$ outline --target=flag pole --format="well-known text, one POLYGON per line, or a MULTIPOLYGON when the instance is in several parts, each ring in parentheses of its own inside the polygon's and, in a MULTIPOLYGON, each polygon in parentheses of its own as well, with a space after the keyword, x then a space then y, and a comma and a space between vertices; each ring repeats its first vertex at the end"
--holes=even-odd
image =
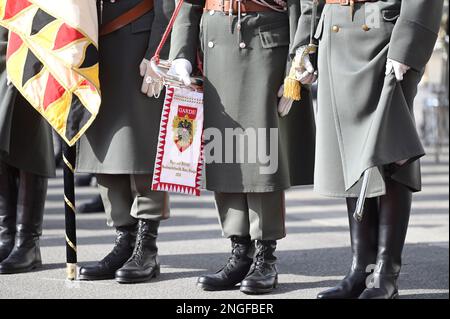
POLYGON ((67 280, 76 280, 77 274, 77 247, 76 224, 75 188, 74 181, 76 146, 70 146, 63 142, 63 151, 64 173, 64 191, 65 213, 65 229, 66 251, 67 280))

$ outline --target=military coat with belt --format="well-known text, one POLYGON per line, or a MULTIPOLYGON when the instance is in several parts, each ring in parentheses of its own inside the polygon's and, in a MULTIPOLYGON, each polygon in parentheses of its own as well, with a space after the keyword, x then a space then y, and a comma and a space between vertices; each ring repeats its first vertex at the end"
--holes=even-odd
POLYGON ((8 38, 8 30, 0 26, 0 159, 10 165, 19 169, 32 173, 46 177, 51 177, 55 175, 55 161, 53 147, 52 133, 51 128, 44 118, 22 97, 12 84, 7 85, 6 62, 6 54, 8 38))
MULTIPOLYGON (((314 147, 315 129, 310 90, 306 86, 303 90, 303 100, 292 107, 292 111, 288 117, 281 119, 277 113, 278 91, 282 84, 291 59, 290 53, 295 51, 294 35, 299 24, 309 26, 301 20, 301 9, 299 1, 288 1, 288 9, 284 12, 268 12, 248 13, 242 16, 240 39, 237 30, 237 14, 233 15, 231 22, 229 16, 217 11, 204 11, 205 1, 186 0, 174 25, 170 59, 185 58, 195 65, 198 49, 202 52, 204 77, 205 129, 218 129, 222 135, 222 163, 216 161, 212 163, 206 157, 206 186, 209 190, 227 193, 273 192, 286 189, 291 186, 309 184, 313 183, 314 147), (278 168, 274 173, 262 174, 261 168, 268 166, 261 161, 238 163, 225 163, 226 129, 263 129, 269 135, 270 129, 278 130, 278 137, 275 141, 278 145, 278 168)), ((208 142, 214 142, 215 136, 208 142)))
MULTIPOLYGON (((319 40, 317 136, 317 148, 315 178, 315 189, 325 195, 336 197, 358 197, 361 184, 361 176, 367 169, 371 170, 368 197, 374 197, 385 194, 384 171, 386 165, 394 163, 406 163, 394 171, 392 178, 413 191, 421 190, 420 158, 425 153, 416 129, 413 108, 414 101, 424 68, 432 53, 441 21, 443 1, 437 0, 386 0, 361 3, 355 3, 353 15, 350 5, 326 4, 323 8, 322 13, 315 36, 319 40), (389 58, 412 67, 401 82, 397 82, 393 72, 386 75, 386 63, 389 58)), ((307 36, 304 31, 299 29, 296 37, 299 42, 306 43, 307 36)), ((302 0, 305 6, 311 6, 311 0, 302 0)))
MULTIPOLYGON (((140 75, 139 68, 141 62, 144 57, 150 59, 159 44, 174 8, 174 1, 160 0, 154 0, 154 9, 133 22, 114 32, 99 38, 100 79, 102 96, 102 104, 98 116, 79 143, 77 159, 77 168, 78 172, 109 174, 152 174, 154 166, 164 94, 158 99, 148 97, 140 92, 143 79, 140 75)), ((142 0, 118 0, 114 1, 103 1, 102 24, 106 24, 138 5, 142 0)), ((162 59, 168 57, 168 44, 161 54, 162 59)))

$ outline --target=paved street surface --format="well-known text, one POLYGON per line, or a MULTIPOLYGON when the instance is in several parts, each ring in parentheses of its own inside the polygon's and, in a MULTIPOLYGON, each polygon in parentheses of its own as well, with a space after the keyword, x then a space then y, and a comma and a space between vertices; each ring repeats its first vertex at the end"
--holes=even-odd
MULTIPOLYGON (((92 282, 66 282, 65 277, 65 254, 62 173, 58 171, 58 178, 50 181, 49 193, 46 211, 44 235, 41 242, 45 267, 32 274, 0 276, 0 298, 184 298, 259 298, 245 296, 237 290, 222 292, 203 292, 194 286, 199 275, 215 270, 226 261, 230 250, 228 241, 223 239, 217 221, 212 195, 208 192, 199 198, 176 195, 171 196, 172 218, 162 224, 159 243, 162 265, 162 275, 152 282, 136 285, 119 285, 114 281, 92 282)), ((279 243, 278 251, 280 276, 280 285, 277 291, 265 298, 314 298, 319 291, 332 286, 346 273, 350 260, 349 239, 345 208, 343 200, 332 200, 319 197, 308 188, 290 190, 287 195, 288 214, 287 219, 288 237, 279 243)), ((440 164, 434 163, 434 157, 430 155, 425 160, 423 166, 424 191, 414 196, 413 213, 404 256, 404 264, 400 284, 402 298, 449 298, 449 179, 448 152, 447 148, 440 164)), ((84 265, 102 258, 110 249, 114 240, 114 232, 106 227, 104 215, 100 214, 78 215, 79 264, 84 265)), ((78 204, 96 194, 95 187, 77 188, 78 204)))

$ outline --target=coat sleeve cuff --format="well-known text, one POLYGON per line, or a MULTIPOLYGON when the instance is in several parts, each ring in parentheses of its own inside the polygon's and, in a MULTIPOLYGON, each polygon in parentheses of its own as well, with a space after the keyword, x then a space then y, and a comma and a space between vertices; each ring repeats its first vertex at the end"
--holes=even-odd
POLYGON ((390 46, 388 54, 388 58, 409 66, 418 71, 422 70, 426 65, 432 54, 437 37, 437 33, 419 24, 412 21, 400 18, 397 22, 390 41, 390 46))

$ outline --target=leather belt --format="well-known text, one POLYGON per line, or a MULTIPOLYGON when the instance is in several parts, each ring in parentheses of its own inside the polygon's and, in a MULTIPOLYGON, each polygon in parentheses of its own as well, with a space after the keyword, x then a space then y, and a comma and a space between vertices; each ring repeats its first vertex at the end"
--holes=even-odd
POLYGON ((154 9, 154 0, 142 0, 139 4, 123 14, 109 22, 101 26, 100 32, 100 36, 104 36, 114 32, 118 30, 135 21, 147 13, 154 9))
MULTIPOLYGON (((212 11, 211 10, 228 13, 232 2, 233 4, 233 13, 238 13, 238 1, 234 1, 226 0, 225 1, 219 0, 206 0, 204 11, 208 11, 212 11)), ((268 7, 260 5, 249 0, 241 2, 241 13, 262 12, 270 12, 275 10, 268 7)))
POLYGON ((326 4, 339 4, 343 6, 347 6, 352 5, 355 3, 373 2, 377 0, 326 0, 326 4))

